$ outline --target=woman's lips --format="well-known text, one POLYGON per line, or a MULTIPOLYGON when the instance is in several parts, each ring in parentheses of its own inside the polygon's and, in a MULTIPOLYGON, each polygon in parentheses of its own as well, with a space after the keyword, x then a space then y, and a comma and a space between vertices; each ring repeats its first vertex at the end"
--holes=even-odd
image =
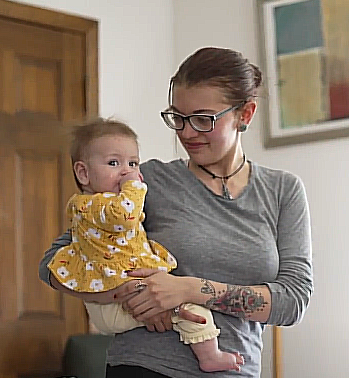
POLYGON ((185 145, 188 150, 196 150, 201 149, 201 148, 206 146, 206 143, 194 142, 189 142, 191 143, 187 142, 189 143, 185 143, 185 145))

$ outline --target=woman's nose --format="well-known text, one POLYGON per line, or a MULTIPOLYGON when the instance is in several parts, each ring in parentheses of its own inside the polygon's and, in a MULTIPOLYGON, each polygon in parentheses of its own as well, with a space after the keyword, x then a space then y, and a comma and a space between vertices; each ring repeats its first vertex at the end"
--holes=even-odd
POLYGON ((191 125, 188 120, 185 120, 184 127, 184 129, 180 131, 181 135, 184 139, 189 139, 198 135, 198 131, 194 130, 192 126, 191 125))

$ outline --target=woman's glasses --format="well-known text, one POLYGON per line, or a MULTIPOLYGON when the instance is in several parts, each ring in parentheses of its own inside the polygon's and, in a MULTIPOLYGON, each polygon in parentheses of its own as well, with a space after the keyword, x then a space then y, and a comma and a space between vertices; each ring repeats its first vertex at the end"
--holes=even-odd
POLYGON ((162 118, 167 126, 172 129, 177 130, 183 130, 185 126, 186 119, 195 131, 202 132, 210 132, 214 129, 216 121, 221 118, 230 111, 233 111, 241 107, 246 102, 242 102, 237 105, 230 107, 219 112, 213 115, 207 114, 193 114, 185 116, 179 113, 174 112, 170 111, 164 111, 160 113, 162 118))

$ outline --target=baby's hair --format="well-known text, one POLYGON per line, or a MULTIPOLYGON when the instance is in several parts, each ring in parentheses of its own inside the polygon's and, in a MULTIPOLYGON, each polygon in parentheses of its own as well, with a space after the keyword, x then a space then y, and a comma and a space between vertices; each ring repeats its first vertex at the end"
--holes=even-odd
POLYGON ((120 136, 127 137, 133 140, 138 144, 138 135, 127 125, 120 121, 109 119, 98 118, 98 119, 82 125, 74 127, 71 133, 71 137, 70 152, 74 175, 76 183, 79 189, 82 190, 81 184, 77 179, 74 169, 74 164, 78 161, 85 160, 88 156, 90 143, 98 138, 106 136, 120 136))
POLYGON ((123 136, 128 137, 138 143, 138 136, 129 126, 122 122, 115 120, 104 119, 100 118, 92 122, 79 126, 74 127, 72 133, 71 147, 70 152, 73 165, 77 161, 85 159, 88 152, 90 143, 94 140, 101 137, 106 136, 123 136))

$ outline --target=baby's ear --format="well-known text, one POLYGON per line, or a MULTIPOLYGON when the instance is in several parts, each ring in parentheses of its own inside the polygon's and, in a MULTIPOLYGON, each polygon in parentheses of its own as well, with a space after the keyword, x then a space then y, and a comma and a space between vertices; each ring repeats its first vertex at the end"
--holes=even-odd
POLYGON ((80 184, 85 186, 89 184, 89 178, 88 171, 87 167, 85 163, 81 161, 78 161, 74 163, 74 170, 76 177, 80 184))

